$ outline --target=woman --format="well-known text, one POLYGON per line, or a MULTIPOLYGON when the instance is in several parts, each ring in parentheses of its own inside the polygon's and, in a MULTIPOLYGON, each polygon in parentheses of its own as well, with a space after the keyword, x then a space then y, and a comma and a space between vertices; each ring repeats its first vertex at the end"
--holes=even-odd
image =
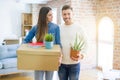
MULTIPOLYGON (((35 36, 37 42, 43 42, 44 37, 46 33, 49 33, 54 34, 55 40, 54 39, 54 44, 60 44, 60 35, 59 26, 51 22, 53 18, 52 11, 53 10, 49 7, 42 7, 39 12, 39 15, 37 25, 33 26, 29 33, 24 40, 24 43, 28 43, 32 41, 33 37, 35 36)), ((53 76, 53 71, 46 71, 36 70, 35 73, 35 80, 43 80, 43 77, 45 73, 45 80, 52 80, 53 76)))

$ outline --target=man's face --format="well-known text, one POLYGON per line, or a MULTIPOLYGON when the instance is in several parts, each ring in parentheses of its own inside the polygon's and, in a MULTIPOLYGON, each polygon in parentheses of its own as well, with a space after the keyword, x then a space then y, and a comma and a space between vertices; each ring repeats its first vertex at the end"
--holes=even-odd
POLYGON ((65 9, 67 10, 63 10, 62 13, 63 20, 64 20, 66 24, 71 24, 72 20, 73 13, 71 9, 65 9))

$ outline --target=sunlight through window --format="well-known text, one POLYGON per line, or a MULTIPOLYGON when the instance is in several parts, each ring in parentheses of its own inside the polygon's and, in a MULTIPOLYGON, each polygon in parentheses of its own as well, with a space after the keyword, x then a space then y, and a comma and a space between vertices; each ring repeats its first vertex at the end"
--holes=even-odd
POLYGON ((98 31, 98 66, 99 66, 105 69, 112 69, 113 65, 112 66, 113 62, 113 47, 114 33, 114 25, 112 20, 108 17, 103 17, 105 18, 102 18, 100 22, 98 28, 99 26, 98 31))

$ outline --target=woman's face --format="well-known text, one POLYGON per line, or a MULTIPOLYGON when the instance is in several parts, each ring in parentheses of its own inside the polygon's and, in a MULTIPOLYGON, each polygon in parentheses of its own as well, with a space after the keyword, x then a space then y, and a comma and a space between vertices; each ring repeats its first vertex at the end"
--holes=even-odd
POLYGON ((47 15, 47 22, 51 22, 53 19, 53 15, 52 10, 50 10, 47 15))

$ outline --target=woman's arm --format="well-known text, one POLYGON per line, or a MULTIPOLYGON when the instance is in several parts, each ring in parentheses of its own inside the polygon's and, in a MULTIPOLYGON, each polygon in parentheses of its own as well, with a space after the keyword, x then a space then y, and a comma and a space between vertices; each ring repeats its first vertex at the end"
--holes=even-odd
POLYGON ((57 44, 61 45, 59 46, 62 47, 61 44, 60 33, 60 29, 58 25, 56 29, 55 40, 56 44, 57 44))
POLYGON ((32 28, 29 32, 27 36, 25 38, 23 42, 23 43, 27 43, 32 42, 33 37, 35 36, 36 32, 37 28, 36 30, 37 27, 35 26, 33 27, 32 28))

